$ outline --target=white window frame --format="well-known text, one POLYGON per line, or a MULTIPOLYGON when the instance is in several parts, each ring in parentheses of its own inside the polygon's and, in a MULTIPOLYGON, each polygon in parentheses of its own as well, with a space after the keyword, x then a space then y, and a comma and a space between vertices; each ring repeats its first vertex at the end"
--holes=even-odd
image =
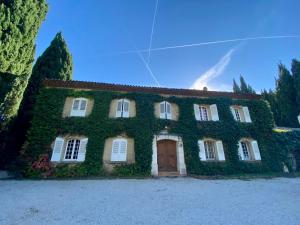
POLYGON ((252 122, 248 107, 246 106, 232 105, 234 106, 230 106, 231 111, 235 120, 235 121, 245 123, 250 123, 252 122))
POLYGON ((116 112, 116 117, 119 118, 129 118, 130 110, 130 100, 123 98, 125 99, 120 99, 117 101, 116 112), (129 104, 128 105, 128 111, 125 111, 124 108, 125 103, 129 104), (119 103, 121 104, 121 108, 120 110, 118 109, 119 103))
POLYGON ((164 101, 159 103, 160 119, 170 119, 171 121, 172 117, 172 107, 171 103, 167 102, 168 101, 164 101), (169 108, 169 113, 168 110, 168 106, 169 108), (162 112, 162 108, 163 106, 163 110, 162 112))
POLYGON ((245 161, 259 161, 261 160, 260 149, 259 149, 257 141, 252 139, 241 139, 238 144, 238 155, 240 160, 245 161))
POLYGON ((221 140, 217 140, 208 138, 204 138, 206 139, 198 140, 199 153, 199 157, 201 161, 225 161, 225 156, 224 151, 223 144, 221 140), (214 157, 210 157, 211 154, 215 156, 214 157), (209 151, 212 151, 212 153, 209 153, 209 151))
POLYGON ((77 117, 85 117, 88 104, 88 99, 86 98, 74 98, 72 103, 70 115, 72 118, 72 116, 77 117), (78 101, 78 105, 77 109, 74 109, 74 108, 76 101, 78 101), (84 101, 85 103, 85 108, 83 109, 81 109, 81 107, 83 103, 84 101))
POLYGON ((216 148, 216 144, 215 141, 211 140, 204 140, 204 144, 206 159, 206 161, 216 161, 218 160, 216 148))
POLYGON ((111 162, 126 162, 127 160, 128 144, 128 140, 124 138, 116 138, 118 139, 114 139, 112 143, 111 156, 111 162), (117 152, 114 151, 116 150, 115 148, 117 145, 117 152), (123 146, 126 149, 122 149, 123 146), (122 152, 123 151, 125 152, 122 152))
POLYGON ((81 140, 79 139, 73 138, 75 139, 71 138, 73 139, 69 139, 66 141, 66 145, 65 148, 63 161, 77 161, 78 159, 79 152, 81 143, 81 140), (71 151, 71 157, 70 159, 66 159, 67 154, 69 145, 69 142, 72 142, 73 140, 73 143, 71 151), (77 150, 77 155, 75 159, 74 156, 76 151, 77 150), (78 142, 78 145, 75 144, 78 142), (77 146, 77 149, 76 148, 77 146))

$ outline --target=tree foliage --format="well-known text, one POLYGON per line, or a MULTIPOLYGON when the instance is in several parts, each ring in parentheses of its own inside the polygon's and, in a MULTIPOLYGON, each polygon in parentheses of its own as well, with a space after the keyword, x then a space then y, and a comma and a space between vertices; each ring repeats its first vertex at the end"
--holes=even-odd
POLYGON ((246 82, 243 76, 241 74, 240 77, 240 85, 237 84, 234 78, 233 81, 233 91, 234 93, 251 94, 255 94, 255 90, 248 84, 246 82))
POLYGON ((46 0, 1 0, 0 3, 0 87, 4 87, 0 97, 0 112, 1 118, 0 131, 7 127, 12 118, 16 116, 30 75, 32 64, 34 60, 35 45, 35 41, 39 27, 44 19, 47 12, 47 5, 46 0))
POLYGON ((296 110, 299 115, 300 113, 300 61, 298 61, 295 59, 292 60, 292 65, 291 69, 294 82, 294 86, 296 102, 297 108, 296 110))
POLYGON ((285 126, 293 126, 296 122, 295 101, 295 92, 294 87, 293 78, 289 71, 288 70, 283 64, 279 64, 278 68, 279 72, 279 77, 276 82, 276 94, 278 110, 279 114, 278 119, 278 124, 276 125, 285 126))

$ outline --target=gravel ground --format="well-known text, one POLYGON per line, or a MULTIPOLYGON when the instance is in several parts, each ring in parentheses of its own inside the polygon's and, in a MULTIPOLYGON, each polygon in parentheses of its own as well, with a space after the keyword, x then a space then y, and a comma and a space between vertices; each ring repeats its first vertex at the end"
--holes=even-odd
POLYGON ((190 178, 160 178, 162 179, 127 180, 123 179, 117 180, 85 180, 51 181, 26 181, 4 180, 0 181, 0 224, 8 225, 15 224, 57 225, 78 224, 102 224, 106 225, 113 224, 119 225, 134 224, 160 225, 165 224, 199 224, 246 225, 261 224, 266 225, 270 224, 291 225, 300 224, 300 178, 289 179, 285 178, 279 178, 268 180, 261 179, 248 181, 238 180, 201 180, 190 178))

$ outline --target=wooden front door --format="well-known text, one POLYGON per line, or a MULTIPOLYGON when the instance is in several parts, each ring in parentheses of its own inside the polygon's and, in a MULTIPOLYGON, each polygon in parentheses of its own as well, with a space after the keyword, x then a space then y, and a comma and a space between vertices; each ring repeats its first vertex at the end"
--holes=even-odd
POLYGON ((177 161, 176 142, 171 140, 162 140, 157 142, 157 153, 158 167, 158 171, 161 172, 161 171, 176 172, 177 170, 177 161))

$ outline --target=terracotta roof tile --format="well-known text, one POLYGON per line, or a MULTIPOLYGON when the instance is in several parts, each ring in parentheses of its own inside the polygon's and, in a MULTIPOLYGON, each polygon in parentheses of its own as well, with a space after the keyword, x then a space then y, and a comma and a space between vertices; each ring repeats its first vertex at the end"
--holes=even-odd
POLYGON ((262 95, 252 94, 238 94, 231 92, 208 91, 189 89, 166 88, 162 87, 154 87, 138 86, 126 85, 103 83, 92 82, 80 81, 74 81, 51 80, 47 79, 42 82, 46 87, 59 88, 83 89, 94 90, 116 91, 133 92, 149 93, 171 95, 178 96, 201 97, 227 97, 237 99, 260 99, 262 95))

